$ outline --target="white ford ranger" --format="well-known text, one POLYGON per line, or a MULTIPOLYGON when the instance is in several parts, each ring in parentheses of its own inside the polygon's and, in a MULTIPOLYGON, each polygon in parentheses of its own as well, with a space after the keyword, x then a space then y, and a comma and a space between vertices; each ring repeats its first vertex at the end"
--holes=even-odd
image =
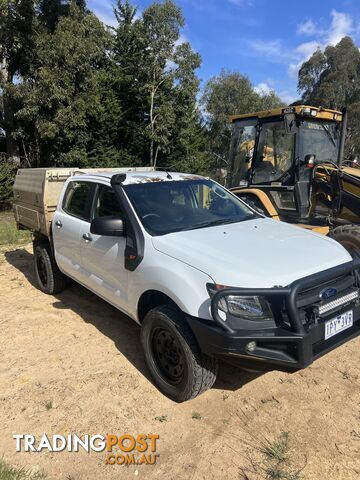
POLYGON ((55 294, 65 288, 67 276, 83 285, 141 324, 141 339, 147 364, 155 383, 164 394, 177 401, 183 401, 194 397, 212 386, 216 378, 218 360, 222 358, 247 368, 292 370, 306 367, 316 358, 357 335, 360 331, 358 260, 353 260, 342 246, 329 238, 283 223, 263 217, 213 180, 194 175, 151 171, 68 173, 60 195, 56 194, 57 206, 49 221, 49 201, 56 177, 53 171, 37 170, 19 170, 15 184, 15 215, 19 228, 30 228, 34 234, 34 253, 36 277, 40 287, 46 293, 55 294), (42 178, 42 184, 30 180, 35 174, 42 178))

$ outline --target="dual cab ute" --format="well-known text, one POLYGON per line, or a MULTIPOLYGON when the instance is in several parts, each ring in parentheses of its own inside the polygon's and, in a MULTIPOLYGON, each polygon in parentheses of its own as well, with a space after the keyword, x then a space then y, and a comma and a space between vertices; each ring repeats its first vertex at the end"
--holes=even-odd
POLYGON ((35 271, 40 289, 49 294, 57 294, 65 288, 67 276, 72 278, 129 316, 141 326, 141 340, 147 365, 156 385, 165 395, 179 402, 193 398, 212 386, 216 378, 219 358, 256 370, 278 369, 294 370, 306 367, 315 359, 357 335, 360 329, 358 260, 353 260, 342 246, 330 238, 264 217, 217 183, 201 176, 153 171, 81 171, 54 169, 19 170, 16 178, 14 212, 19 227, 33 230, 35 271))

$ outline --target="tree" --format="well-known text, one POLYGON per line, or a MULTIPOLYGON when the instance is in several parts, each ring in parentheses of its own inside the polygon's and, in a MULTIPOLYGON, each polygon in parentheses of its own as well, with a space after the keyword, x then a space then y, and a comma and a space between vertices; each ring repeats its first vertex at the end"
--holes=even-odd
POLYGON ((207 83, 205 87, 202 99, 202 103, 205 108, 210 139, 209 146, 212 153, 215 157, 217 165, 220 158, 226 161, 230 145, 230 139, 231 133, 229 123, 229 116, 233 115, 253 112, 261 110, 274 108, 284 105, 280 99, 274 92, 266 93, 259 93, 256 91, 248 78, 238 72, 229 72, 223 69, 219 76, 212 77, 207 83))
POLYGON ((196 69, 200 67, 201 61, 199 54, 193 52, 189 43, 185 42, 176 47, 174 59, 177 67, 174 73, 175 83, 173 97, 175 99, 174 106, 174 118, 170 152, 167 159, 168 164, 173 168, 196 173, 208 173, 209 161, 209 155, 206 148, 206 144, 207 132, 202 124, 201 115, 197 103, 197 95, 199 88, 199 80, 196 74, 196 69))
POLYGON ((299 71, 298 89, 302 96, 302 100, 313 104, 326 106, 329 108, 340 109, 344 106, 353 103, 359 96, 360 88, 359 84, 360 68, 360 53, 358 48, 350 37, 345 37, 335 46, 327 46, 323 52, 319 49, 303 64, 299 71))
POLYGON ((180 35, 180 29, 184 24, 184 19, 179 8, 170 0, 167 0, 163 3, 155 3, 151 5, 144 11, 142 19, 144 41, 146 48, 143 62, 140 66, 140 74, 144 80, 144 88, 148 95, 148 136, 150 141, 149 156, 150 165, 156 165, 158 155, 160 150, 167 151, 172 126, 175 117, 174 106, 174 100, 171 95, 176 68, 174 64, 176 60, 176 44, 180 35))
POLYGON ((6 133, 6 151, 8 156, 17 162, 19 161, 19 150, 14 135, 15 125, 16 93, 17 89, 16 80, 20 77, 26 75, 30 67, 33 56, 33 48, 34 2, 31 0, 0 0, 0 113, 0 128, 6 133))
POLYGON ((300 94, 302 91, 302 97, 305 102, 314 102, 318 103, 320 99, 314 97, 316 95, 315 91, 320 81, 322 75, 327 65, 327 60, 325 55, 319 47, 313 54, 309 60, 303 63, 299 71, 298 90, 300 94))
POLYGON ((86 0, 75 0, 71 1, 67 0, 38 0, 37 5, 37 9, 38 17, 43 26, 45 26, 48 32, 53 34, 59 21, 62 17, 71 14, 71 5, 74 3, 83 14, 90 13, 86 6, 86 0))
POLYGON ((112 95, 117 108, 121 108, 121 114, 116 121, 117 129, 113 136, 112 143, 122 158, 132 164, 136 162, 147 162, 145 158, 146 144, 145 126, 146 128, 145 113, 147 106, 147 99, 143 89, 143 80, 139 71, 139 66, 143 64, 145 47, 141 18, 137 18, 137 9, 127 1, 118 0, 115 12, 118 23, 115 33, 110 65, 107 69, 111 77, 104 86, 104 95, 112 95))
POLYGON ((27 76, 21 86, 21 98, 22 106, 16 114, 22 126, 17 133, 19 137, 25 140, 36 159, 35 164, 39 166, 54 165, 86 165, 88 144, 90 140, 88 132, 88 120, 99 107, 98 91, 94 74, 102 65, 105 60, 108 37, 105 28, 94 15, 85 11, 78 6, 76 1, 71 1, 68 12, 58 20, 54 32, 48 31, 47 26, 39 23, 39 33, 36 38, 36 57, 27 76))
POLYGON ((183 19, 180 11, 173 2, 154 3, 144 11, 142 16, 137 15, 136 9, 127 1, 118 0, 115 12, 118 23, 114 33, 114 43, 111 55, 109 70, 112 74, 104 76, 103 101, 107 98, 121 106, 121 117, 118 118, 117 137, 113 137, 112 143, 120 157, 131 163, 137 159, 146 164, 157 165, 172 164, 178 152, 191 151, 185 144, 189 141, 192 126, 197 127, 196 99, 199 83, 195 71, 200 65, 200 56, 192 50, 189 43, 179 43, 180 29, 183 24, 183 19))

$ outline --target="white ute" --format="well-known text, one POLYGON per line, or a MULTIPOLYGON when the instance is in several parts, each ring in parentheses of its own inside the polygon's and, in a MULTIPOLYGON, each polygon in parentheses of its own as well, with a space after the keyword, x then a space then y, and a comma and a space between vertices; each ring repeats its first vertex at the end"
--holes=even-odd
POLYGON ((34 256, 36 277, 41 290, 49 294, 56 294, 65 288, 67 276, 72 278, 129 316, 141 326, 141 339, 147 364, 156 385, 167 396, 177 401, 184 401, 194 397, 211 387, 216 378, 219 358, 255 370, 272 369, 293 370, 306 367, 316 358, 358 334, 360 329, 359 320, 358 260, 353 260, 341 245, 324 236, 263 217, 216 182, 197 175, 151 171, 66 172, 57 201, 56 211, 50 212, 45 190, 49 192, 56 175, 43 169, 19 170, 15 184, 14 212, 19 228, 31 228, 34 236, 34 256), (31 174, 42 178, 41 189, 38 182, 31 182, 31 174))

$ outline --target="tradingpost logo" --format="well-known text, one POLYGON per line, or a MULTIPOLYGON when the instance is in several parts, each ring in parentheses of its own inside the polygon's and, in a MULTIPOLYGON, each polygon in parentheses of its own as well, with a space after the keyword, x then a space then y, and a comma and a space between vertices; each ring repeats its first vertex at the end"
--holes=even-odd
POLYGON ((160 435, 151 433, 149 434, 139 434, 135 435, 129 434, 118 435, 114 434, 108 434, 104 435, 100 434, 79 436, 75 434, 62 435, 56 434, 50 436, 43 434, 41 438, 37 438, 33 435, 27 434, 14 434, 13 437, 17 452, 41 452, 45 451, 54 452, 59 452, 66 451, 75 453, 81 450, 88 452, 105 452, 105 464, 110 465, 139 465, 143 464, 148 465, 155 465, 159 455, 157 452, 157 443, 160 435))

